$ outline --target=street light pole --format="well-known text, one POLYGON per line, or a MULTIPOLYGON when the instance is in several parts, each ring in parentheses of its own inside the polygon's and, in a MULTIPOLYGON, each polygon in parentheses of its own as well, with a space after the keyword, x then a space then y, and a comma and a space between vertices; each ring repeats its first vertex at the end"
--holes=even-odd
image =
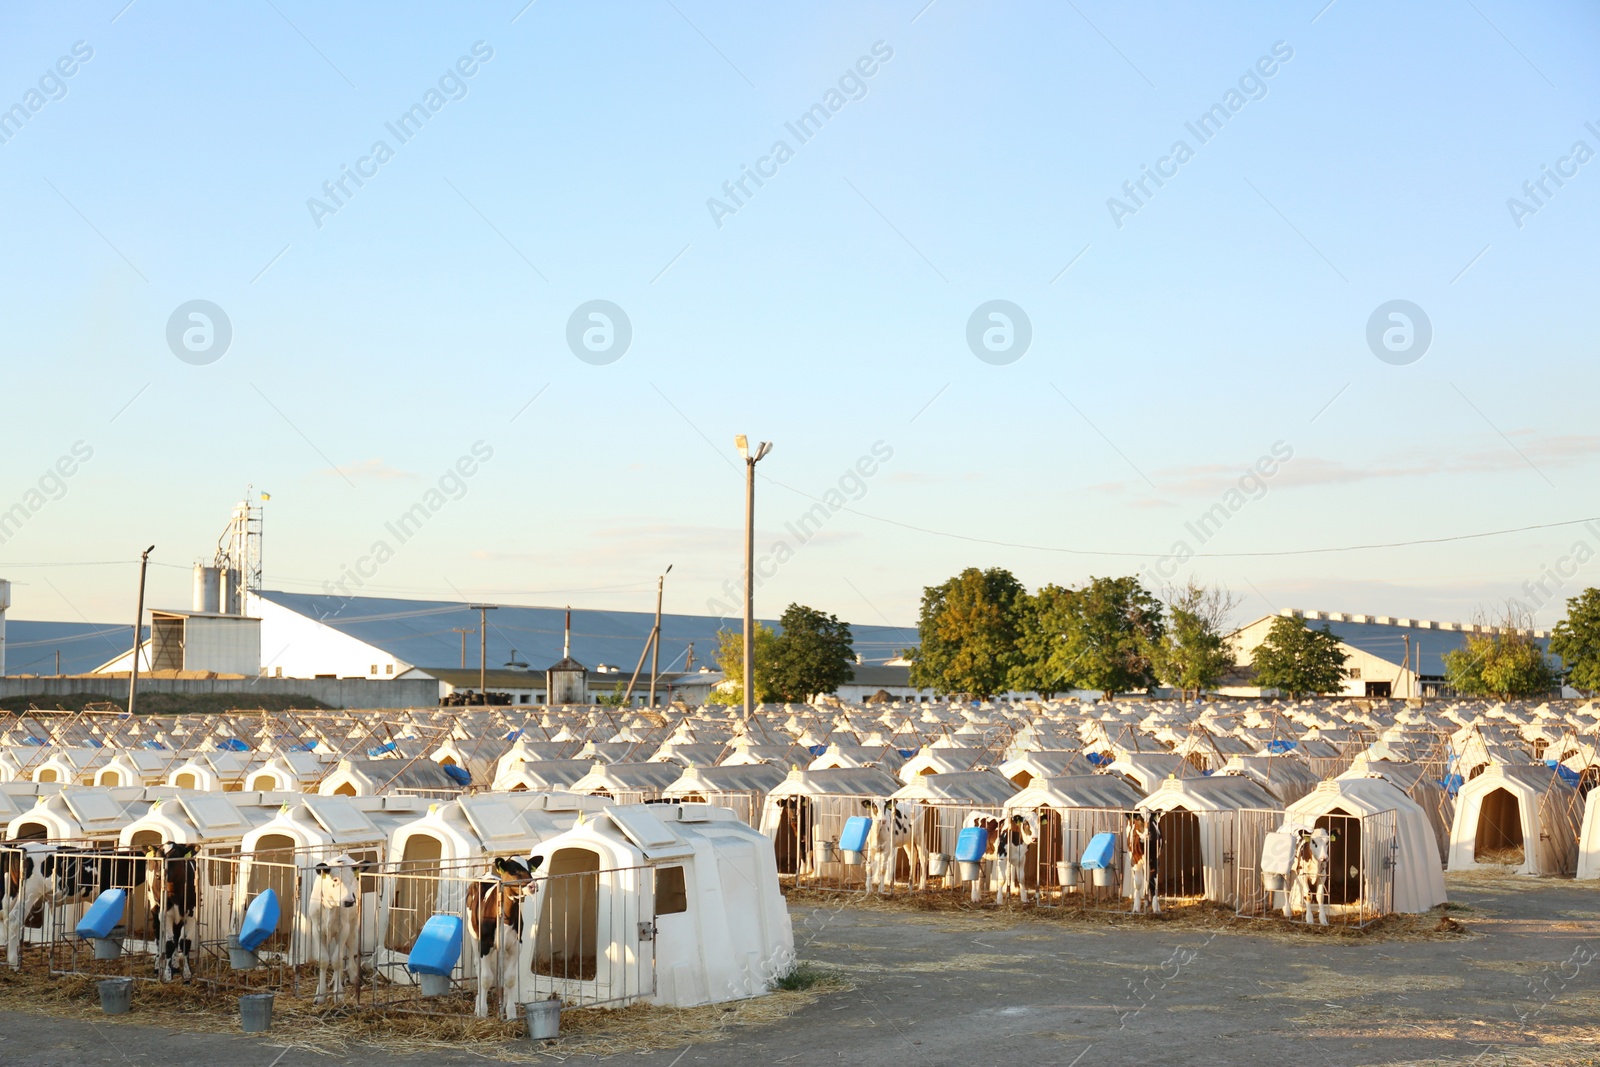
POLYGON ((747 467, 745 522, 745 594, 743 628, 743 718, 747 724, 753 714, 754 670, 754 629, 753 606, 754 576, 753 572, 754 552, 754 501, 756 464, 769 453, 772 447, 771 442, 760 442, 752 453, 745 434, 735 436, 736 445, 747 467))
POLYGON ((131 668, 127 714, 131 717, 134 713, 139 669, 139 662, 141 647, 141 637, 148 558, 156 546, 152 545, 141 554, 141 565, 137 600, 136 617, 133 629, 133 656, 131 668))

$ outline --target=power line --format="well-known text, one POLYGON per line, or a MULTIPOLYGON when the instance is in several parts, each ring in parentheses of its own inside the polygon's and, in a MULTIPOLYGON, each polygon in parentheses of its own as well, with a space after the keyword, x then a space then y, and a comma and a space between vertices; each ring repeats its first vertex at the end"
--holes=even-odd
MULTIPOLYGON (((1189 558, 1250 558, 1323 554, 1418 546, 1488 538, 1526 532, 1585 524, 1600 521, 1599 516, 1463 534, 1400 541, 1311 548, 1238 552, 1193 553, 1189 558)), ((1129 558, 1161 559, 1173 555, 1169 552, 1144 552, 1047 546, 996 540, 918 526, 861 511, 842 505, 839 509, 864 518, 929 535, 1000 547, 1075 555, 1129 558)), ((772 484, 830 508, 826 501, 767 476, 772 484)))

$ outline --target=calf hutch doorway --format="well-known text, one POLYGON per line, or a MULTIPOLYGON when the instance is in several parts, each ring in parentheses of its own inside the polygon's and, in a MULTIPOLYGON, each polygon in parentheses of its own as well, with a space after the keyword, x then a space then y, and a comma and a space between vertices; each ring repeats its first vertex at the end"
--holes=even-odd
POLYGON ((535 975, 592 982, 597 976, 600 854, 592 850, 574 847, 559 849, 550 857, 547 882, 535 941, 533 968, 535 975))
POLYGON ((1173 808, 1160 816, 1158 826, 1161 835, 1160 850, 1157 860, 1157 891, 1161 896, 1179 898, 1205 895, 1204 867, 1199 816, 1194 812, 1173 808))
POLYGON ((811 825, 813 816, 810 799, 802 796, 784 799, 780 806, 780 824, 775 840, 775 857, 778 873, 784 875, 797 875, 810 845, 804 830, 811 825))
POLYGON ((1328 904, 1345 905, 1360 902, 1363 893, 1361 820, 1339 809, 1334 809, 1326 815, 1316 818, 1313 828, 1327 831, 1329 838, 1328 904))
POLYGON ((283 951, 288 949, 295 920, 295 907, 299 899, 296 890, 299 873, 296 867, 295 842, 290 836, 279 834, 265 834, 258 839, 249 870, 249 878, 244 899, 247 904, 269 888, 273 890, 280 904, 279 917, 275 930, 260 949, 271 951, 283 951))
POLYGON ((414 945, 424 925, 433 914, 438 903, 442 852, 443 846, 440 838, 424 833, 413 833, 407 839, 398 865, 393 873, 402 876, 394 878, 393 898, 388 910, 388 927, 384 945, 397 952, 409 952, 414 945))
POLYGON ((1520 865, 1525 862, 1525 846, 1519 800, 1505 788, 1495 788, 1483 797, 1476 829, 1474 857, 1476 862, 1497 864, 1520 865))

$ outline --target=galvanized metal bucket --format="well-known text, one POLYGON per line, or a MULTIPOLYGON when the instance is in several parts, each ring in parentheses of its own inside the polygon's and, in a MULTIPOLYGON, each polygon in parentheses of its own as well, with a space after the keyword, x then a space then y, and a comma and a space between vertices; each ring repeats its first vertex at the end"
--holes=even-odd
POLYGON ((441 975, 426 973, 419 973, 421 992, 424 997, 435 997, 449 994, 451 987, 451 977, 447 975, 441 975))
POLYGON ((536 1041, 550 1040, 559 1036, 559 1024, 561 1003, 559 999, 552 998, 544 1000, 523 1003, 524 1014, 531 1040, 536 1041))
POLYGON ((1058 861, 1056 865, 1059 884, 1070 889, 1076 887, 1080 884, 1081 876, 1081 868, 1078 863, 1069 861, 1058 861))
POLYGON ((134 980, 128 977, 121 977, 101 980, 98 985, 103 1014, 114 1015, 127 1013, 131 1006, 131 992, 134 980))
POLYGON ((241 995, 239 999, 242 1029, 246 1033, 264 1032, 270 1029, 275 994, 270 992, 241 995))
POLYGON ((1114 873, 1112 867, 1101 867, 1093 869, 1092 880, 1094 886, 1099 887, 1108 887, 1114 884, 1114 873))

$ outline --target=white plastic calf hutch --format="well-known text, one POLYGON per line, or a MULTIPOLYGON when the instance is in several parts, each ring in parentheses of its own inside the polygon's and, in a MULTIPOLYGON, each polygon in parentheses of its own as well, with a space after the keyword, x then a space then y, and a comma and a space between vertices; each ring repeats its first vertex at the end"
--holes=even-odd
POLYGON ((583 813, 594 813, 611 805, 609 799, 571 794, 522 792, 476 794, 430 805, 426 813, 395 829, 388 842, 386 872, 379 905, 378 924, 381 931, 373 964, 397 982, 409 981, 406 958, 428 918, 435 913, 462 915, 469 882, 485 875, 494 856, 524 858, 541 843, 571 828, 583 813))
POLYGON ((323 780, 317 791, 323 795, 371 796, 405 790, 430 795, 440 794, 454 797, 461 792, 461 784, 450 776, 441 765, 420 759, 343 759, 323 780))
POLYGON ((1600 879, 1600 788, 1590 789, 1586 797, 1579 838, 1579 852, 1576 877, 1580 879, 1600 879))
POLYGON ((12 820, 6 830, 7 840, 89 840, 114 842, 125 826, 144 815, 154 801, 165 795, 159 790, 135 786, 115 788, 82 787, 51 794, 40 794, 34 806, 12 820))
MULTIPOLYGON (((239 881, 246 889, 235 901, 236 914, 265 889, 273 888, 281 904, 278 925, 264 949, 287 954, 291 963, 310 960, 309 921, 301 904, 314 879, 315 863, 347 854, 361 863, 384 861, 389 836, 403 824, 415 820, 427 803, 422 798, 403 796, 368 797, 326 796, 296 795, 280 806, 273 819, 249 831, 242 839, 239 881)), ((377 882, 365 876, 359 880, 362 909, 362 953, 369 952, 377 945, 377 882)))
POLYGON ((1518 873, 1534 875, 1571 874, 1577 865, 1578 793, 1547 766, 1492 766, 1460 787, 1451 834, 1448 868, 1453 871, 1493 866, 1512 866, 1518 873))
POLYGON ((167 784, 179 788, 221 792, 235 792, 244 790, 249 772, 260 762, 254 754, 223 751, 199 752, 172 768, 168 775, 167 784))
POLYGON ((568 791, 594 769, 594 762, 589 760, 561 759, 557 760, 521 760, 511 764, 502 764, 503 770, 497 774, 492 789, 497 792, 530 791, 535 792, 568 791))
POLYGON ((114 787, 139 785, 148 786, 159 785, 165 781, 174 761, 174 753, 158 750, 132 749, 116 753, 95 771, 94 784, 99 786, 114 787))
MULTIPOLYGON (((1214 774, 1206 777, 1167 778, 1138 805, 1161 814, 1158 824, 1161 840, 1156 876, 1158 893, 1161 897, 1205 899, 1231 905, 1237 902, 1238 873, 1241 868, 1254 871, 1265 833, 1275 827, 1284 806, 1250 778, 1214 774)), ((1132 891, 1131 871, 1124 870, 1124 893, 1132 891)), ((1124 849, 1124 865, 1129 859, 1124 849)))
POLYGON ((661 793, 664 800, 708 803, 734 811, 748 825, 754 826, 758 824, 766 796, 788 776, 785 768, 771 764, 754 764, 726 767, 690 767, 661 793))
POLYGON ((791 767, 785 779, 773 787, 764 800, 758 829, 772 840, 777 870, 782 875, 808 876, 822 874, 835 878, 842 873, 836 847, 846 819, 868 813, 862 802, 883 799, 903 785, 889 772, 876 768, 848 768, 814 771, 791 767))
POLYGON ((307 751, 279 752, 251 771, 247 779, 247 789, 269 791, 302 792, 314 791, 316 784, 332 765, 316 753, 307 751))
POLYGON ((1359 912, 1363 918, 1374 918, 1390 912, 1421 913, 1447 900, 1438 849, 1426 811, 1396 786, 1382 777, 1345 776, 1325 783, 1286 808, 1280 830, 1326 831, 1329 835, 1327 902, 1333 911, 1359 912))
POLYGON ((769 841, 727 810, 697 803, 613 806, 543 844, 532 856, 538 862, 534 893, 526 900, 519 1000, 535 1000, 554 994, 569 1002, 619 1005, 638 1000, 675 1007, 689 1007, 760 995, 793 964, 793 936, 769 841))
POLYGON ((1029 785, 1005 801, 1001 813, 1007 818, 1014 814, 1032 814, 1038 821, 1037 843, 1030 847, 1027 865, 1028 887, 1078 884, 1074 868, 1096 832, 1121 832, 1124 812, 1138 806, 1144 795, 1120 776, 1105 774, 1085 774, 1033 779, 1029 785))

